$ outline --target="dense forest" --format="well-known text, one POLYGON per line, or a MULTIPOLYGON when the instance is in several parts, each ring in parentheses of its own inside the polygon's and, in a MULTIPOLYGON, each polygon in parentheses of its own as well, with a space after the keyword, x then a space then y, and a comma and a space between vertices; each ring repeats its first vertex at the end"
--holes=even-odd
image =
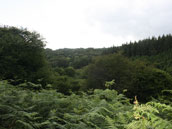
POLYGON ((0 129, 172 129, 172 34, 145 39, 135 42, 126 43, 118 47, 113 46, 109 48, 94 48, 62 49, 54 50, 47 48, 44 39, 36 32, 31 32, 26 29, 13 27, 1 27, 0 30, 0 129))

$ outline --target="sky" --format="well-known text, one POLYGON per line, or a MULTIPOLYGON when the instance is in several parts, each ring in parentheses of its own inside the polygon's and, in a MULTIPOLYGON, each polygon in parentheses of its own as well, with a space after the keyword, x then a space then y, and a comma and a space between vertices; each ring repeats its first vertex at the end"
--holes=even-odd
POLYGON ((172 0, 0 0, 0 24, 1 26, 5 25, 26 28, 30 31, 35 31, 41 34, 45 39, 47 48, 55 49, 66 48, 90 48, 88 47, 98 48, 115 46, 119 46, 125 43, 132 41, 136 41, 154 36, 160 36, 158 35, 168 34, 172 33, 172 0))

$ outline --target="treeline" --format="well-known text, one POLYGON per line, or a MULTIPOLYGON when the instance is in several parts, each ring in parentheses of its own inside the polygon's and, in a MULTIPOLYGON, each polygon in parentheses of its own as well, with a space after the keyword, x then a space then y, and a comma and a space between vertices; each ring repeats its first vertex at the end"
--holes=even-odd
POLYGON ((109 48, 104 51, 103 54, 107 54, 121 52, 126 56, 128 57, 137 56, 153 56, 163 52, 165 52, 172 49, 172 35, 170 34, 166 35, 164 35, 162 36, 149 38, 137 41, 124 44, 123 45, 119 47, 115 47, 115 46, 109 48))
POLYGON ((131 57, 132 56, 149 56, 156 55, 158 54, 169 50, 172 49, 172 36, 171 34, 167 35, 165 35, 157 37, 159 38, 153 37, 149 39, 141 40, 137 42, 132 43, 123 45, 122 48, 123 52, 124 50, 124 55, 131 57))

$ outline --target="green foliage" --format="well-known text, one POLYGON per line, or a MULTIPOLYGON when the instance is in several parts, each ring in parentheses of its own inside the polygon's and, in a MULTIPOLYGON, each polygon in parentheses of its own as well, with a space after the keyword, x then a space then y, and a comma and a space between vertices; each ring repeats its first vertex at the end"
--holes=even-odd
POLYGON ((5 79, 9 81, 0 81, 0 125, 0 129, 126 129, 172 129, 172 123, 172 68, 171 53, 172 47, 171 43, 172 39, 171 35, 148 39, 124 45, 120 47, 116 47, 97 49, 90 48, 86 49, 60 49, 54 51, 50 49, 44 49, 45 44, 40 35, 35 32, 30 32, 25 29, 20 29, 13 27, 0 27, 0 80, 5 79), (135 97, 134 106, 130 103, 136 94, 139 100, 142 104, 141 105, 135 97), (117 93, 125 93, 130 99, 127 98, 122 94, 117 93), (45 53, 49 62, 49 66, 45 57, 45 53), (82 92, 83 89, 87 92, 82 92), (154 98, 151 102, 152 96, 154 98))
POLYGON ((76 68, 74 69, 78 69, 82 68, 87 65, 91 62, 93 57, 96 56, 97 56, 101 55, 104 50, 102 47, 102 49, 86 48, 88 49, 79 48, 77 49, 59 49, 54 51, 50 49, 46 49, 45 52, 46 50, 46 55, 48 59, 48 60, 53 68, 60 67, 61 67, 65 68, 70 66, 76 68))
POLYGON ((137 58, 137 60, 141 60, 145 62, 147 62, 147 64, 152 65, 153 65, 157 68, 158 68, 167 72, 171 75, 172 75, 172 49, 167 50, 169 51, 165 51, 161 53, 156 54, 158 55, 146 56, 141 56, 131 57, 136 60, 137 58))
POLYGON ((0 89, 0 113, 1 111, 0 118, 0 127, 6 129, 4 128, 19 129, 24 129, 22 128, 31 129, 35 129, 40 124, 36 122, 36 121, 40 119, 38 115, 38 113, 33 111, 33 106, 30 104, 26 103, 27 101, 30 102, 29 98, 31 98, 32 94, 31 92, 26 92, 21 90, 15 89, 13 89, 10 85, 1 82, 0 87, 1 91, 0 89))
POLYGON ((75 69, 72 67, 67 67, 69 68, 65 68, 65 73, 67 76, 74 77, 75 75, 75 69))
POLYGON ((38 92, 19 87, 15 87, 11 85, 4 81, 1 81, 0 84, 0 128, 3 129, 67 129, 106 129, 147 129, 151 128, 156 129, 172 129, 172 106, 164 104, 159 102, 151 101, 145 104, 139 104, 136 98, 133 106, 125 96, 116 92, 118 91, 108 89, 104 90, 99 90, 89 91, 87 95, 87 93, 82 92, 77 95, 73 93, 69 96, 64 95, 53 90, 42 90, 38 92))
POLYGON ((125 44, 119 49, 123 50, 124 55, 131 57, 132 56, 149 56, 156 55, 158 54, 169 50, 172 49, 171 40, 172 42, 172 35, 170 34, 166 35, 164 35, 160 37, 160 36, 157 38, 153 37, 148 39, 141 40, 137 42, 132 43, 130 42, 129 44, 125 44))
MULTIPOLYGON (((97 49, 90 48, 86 49, 60 49, 54 51, 50 49, 46 49, 46 53, 47 57, 57 76, 62 76, 55 80, 63 80, 63 76, 68 76, 71 78, 66 80, 72 79, 81 84, 79 89, 85 90, 88 89, 106 89, 105 85, 106 81, 110 81, 115 79, 115 87, 113 86, 111 87, 121 93, 125 90, 125 94, 132 99, 136 94, 140 101, 144 102, 148 101, 153 97, 157 98, 161 93, 162 90, 171 90, 172 80, 171 74, 172 72, 171 60, 172 54, 171 50, 172 46, 171 47, 172 35, 167 35, 156 38, 154 37, 148 39, 140 40, 140 41, 123 45, 120 47, 116 47, 97 49), (81 82, 77 80, 86 80, 86 84, 84 81, 81 82), (85 73, 83 71, 87 69, 85 73)), ((61 87, 66 87, 70 88, 68 81, 64 82, 59 81, 59 83, 55 82, 53 87, 61 87)), ((71 91, 65 89, 64 91, 63 93, 71 91)), ((62 89, 58 91, 63 91, 62 89)))
POLYGON ((127 129, 147 129, 151 128, 156 129, 171 129, 172 127, 172 123, 171 125, 172 119, 171 115, 172 109, 172 107, 165 104, 154 102, 147 102, 149 103, 139 105, 136 99, 135 104, 133 109, 134 111, 133 115, 134 119, 131 123, 130 122, 127 126, 127 129))
POLYGON ((157 98, 159 94, 160 95, 162 90, 167 89, 172 89, 171 84, 172 86, 172 76, 167 73, 166 72, 153 67, 154 66, 147 66, 144 62, 138 61, 132 61, 118 54, 114 54, 112 55, 108 55, 101 57, 96 58, 94 62, 88 66, 88 67, 85 74, 87 75, 87 88, 89 89, 93 88, 94 89, 98 88, 99 89, 105 89, 106 81, 110 81, 114 79, 115 79, 115 87, 111 87, 121 93, 125 90, 127 90, 127 92, 125 93, 128 97, 132 98, 136 95, 137 95, 140 101, 145 102, 151 99, 151 97, 157 98))
POLYGON ((41 84, 37 84, 30 82, 24 82, 26 83, 22 83, 16 86, 20 87, 24 89, 28 89, 36 91, 38 91, 42 89, 42 85, 41 84))
POLYGON ((79 80, 71 78, 72 77, 64 76, 57 76, 57 77, 53 84, 52 84, 53 86, 51 87, 59 92, 60 92, 64 94, 68 94, 68 95, 72 93, 70 92, 75 92, 79 91, 80 87, 79 80))
POLYGON ((0 75, 0 79, 11 79, 15 80, 20 79, 35 82, 37 82, 37 79, 44 78, 46 81, 43 80, 42 84, 44 84, 48 79, 51 73, 47 65, 47 64, 44 53, 44 47, 45 45, 43 40, 39 34, 35 32, 30 32, 25 29, 20 29, 13 27, 1 27, 0 30, 0 70, 1 68, 0 75))
POLYGON ((161 91, 165 89, 172 89, 172 79, 171 75, 170 75, 164 71, 157 69, 153 67, 149 67, 144 65, 140 65, 140 67, 138 63, 136 63, 135 69, 136 71, 133 77, 132 78, 132 86, 129 88, 127 93, 125 93, 129 95, 127 96, 133 96, 137 95, 140 101, 145 102, 151 100, 151 97, 157 98, 159 94, 160 95, 161 95, 161 91))
POLYGON ((114 84, 115 86, 115 80, 113 79, 114 80, 105 82, 105 87, 109 89, 111 89, 114 84))
POLYGON ((43 90, 40 92, 35 92, 28 90, 22 90, 21 88, 17 88, 3 82, 1 82, 0 87, 0 109, 1 113, 0 116, 0 128, 23 129, 21 128, 32 129, 47 129, 45 128, 53 129, 58 128, 63 129, 67 129, 71 128, 75 129, 88 128, 88 129, 99 128, 108 129, 111 125, 115 128, 123 128, 128 123, 129 119, 129 115, 131 114, 128 110, 132 109, 131 105, 129 104, 129 100, 122 95, 118 95, 116 91, 107 89, 106 91, 100 90, 94 90, 90 96, 84 93, 80 93, 80 95, 73 94, 69 96, 66 96, 62 94, 52 90, 43 90))
POLYGON ((98 88, 105 89, 105 85, 104 87, 106 81, 110 81, 114 79, 115 79, 116 85, 117 85, 115 88, 122 91, 125 86, 130 86, 130 83, 129 83, 132 78, 132 74, 134 69, 132 63, 126 58, 120 55, 119 55, 113 54, 115 55, 101 56, 95 59, 95 61, 91 64, 89 66, 87 70, 86 69, 87 78, 88 88, 94 88, 94 89, 98 88))

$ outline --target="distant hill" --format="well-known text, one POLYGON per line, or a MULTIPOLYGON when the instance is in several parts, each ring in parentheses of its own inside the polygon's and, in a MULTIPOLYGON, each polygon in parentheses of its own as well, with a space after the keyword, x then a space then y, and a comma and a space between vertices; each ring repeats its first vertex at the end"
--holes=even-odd
POLYGON ((116 53, 121 53, 125 56, 130 57, 128 58, 139 59, 139 58, 142 60, 150 62, 148 63, 153 63, 156 67, 161 69, 172 72, 171 71, 168 67, 172 67, 172 40, 172 34, 167 34, 169 35, 165 35, 157 37, 148 38, 143 40, 139 40, 138 42, 131 42, 128 44, 123 44, 122 46, 116 47, 115 46, 108 48, 101 48, 97 49, 91 48, 83 49, 85 48, 71 49, 66 49, 68 48, 62 49, 56 49, 58 50, 45 49, 46 53, 46 55, 50 63, 53 67, 66 67, 71 66, 77 69, 85 66, 91 63, 93 57, 98 56, 111 54, 116 53))

